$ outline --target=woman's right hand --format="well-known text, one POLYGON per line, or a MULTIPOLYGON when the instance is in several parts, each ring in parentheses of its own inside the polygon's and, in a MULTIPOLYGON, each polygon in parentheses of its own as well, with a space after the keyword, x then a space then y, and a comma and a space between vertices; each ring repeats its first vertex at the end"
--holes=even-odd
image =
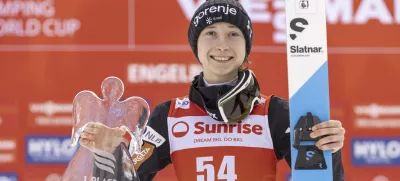
POLYGON ((115 128, 111 128, 101 123, 97 122, 89 122, 84 130, 81 135, 79 141, 80 145, 88 149, 93 152, 97 149, 108 152, 113 153, 115 149, 120 143, 124 141, 123 137, 126 131, 126 130, 119 127, 115 128))

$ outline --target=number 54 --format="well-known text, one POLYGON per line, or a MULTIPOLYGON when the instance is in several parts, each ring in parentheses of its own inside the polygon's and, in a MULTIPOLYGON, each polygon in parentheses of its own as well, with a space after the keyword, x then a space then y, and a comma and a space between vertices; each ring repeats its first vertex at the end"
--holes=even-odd
MULTIPOLYGON (((196 158, 196 162, 197 172, 202 172, 206 171, 206 174, 204 175, 202 174, 197 175, 197 181, 214 181, 215 179, 214 174, 215 176, 215 169, 212 163, 205 163, 214 161, 212 156, 208 156, 206 157, 198 157, 196 158), (205 179, 205 175, 207 174, 207 179, 205 179)), ((217 178, 218 180, 225 179, 228 181, 234 181, 237 179, 237 175, 235 172, 235 157, 233 156, 224 156, 224 157, 218 171, 217 178)))

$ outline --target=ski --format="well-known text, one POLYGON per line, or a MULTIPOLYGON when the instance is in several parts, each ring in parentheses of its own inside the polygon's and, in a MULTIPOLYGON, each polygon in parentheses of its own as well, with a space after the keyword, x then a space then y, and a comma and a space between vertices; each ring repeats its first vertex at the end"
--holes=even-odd
POLYGON ((333 181, 332 162, 332 151, 320 151, 315 145, 317 139, 310 138, 311 128, 316 124, 326 121, 330 119, 329 91, 328 70, 327 42, 325 0, 286 0, 286 25, 288 76, 289 99, 290 121, 291 153, 292 160, 291 167, 292 181, 333 181))

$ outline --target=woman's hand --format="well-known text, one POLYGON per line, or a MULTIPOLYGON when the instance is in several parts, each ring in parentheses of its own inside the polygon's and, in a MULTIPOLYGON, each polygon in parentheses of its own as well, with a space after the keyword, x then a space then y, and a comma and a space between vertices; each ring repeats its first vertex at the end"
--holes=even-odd
POLYGON ((345 130, 342 126, 341 122, 337 120, 328 120, 330 121, 323 122, 314 126, 312 129, 313 132, 310 134, 311 138, 314 138, 322 136, 326 136, 318 141, 316 144, 317 147, 322 150, 332 150, 333 153, 337 152, 338 150, 342 148, 344 144, 345 134, 345 130))
POLYGON ((111 128, 101 123, 95 122, 89 122, 84 130, 81 135, 79 141, 80 145, 92 151, 92 152, 96 149, 112 153, 119 144, 124 141, 123 137, 126 131, 126 130, 119 127, 117 128, 111 128))

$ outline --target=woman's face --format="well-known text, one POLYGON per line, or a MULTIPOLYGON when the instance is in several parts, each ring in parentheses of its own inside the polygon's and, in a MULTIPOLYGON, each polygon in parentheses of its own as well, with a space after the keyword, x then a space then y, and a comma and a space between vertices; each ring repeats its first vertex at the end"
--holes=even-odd
POLYGON ((240 29, 233 25, 229 23, 219 22, 206 27, 200 34, 198 41, 198 57, 203 67, 203 72, 206 77, 210 77, 215 80, 221 77, 228 77, 232 78, 236 77, 239 68, 242 64, 244 60, 246 47, 245 38, 243 34, 240 29))

